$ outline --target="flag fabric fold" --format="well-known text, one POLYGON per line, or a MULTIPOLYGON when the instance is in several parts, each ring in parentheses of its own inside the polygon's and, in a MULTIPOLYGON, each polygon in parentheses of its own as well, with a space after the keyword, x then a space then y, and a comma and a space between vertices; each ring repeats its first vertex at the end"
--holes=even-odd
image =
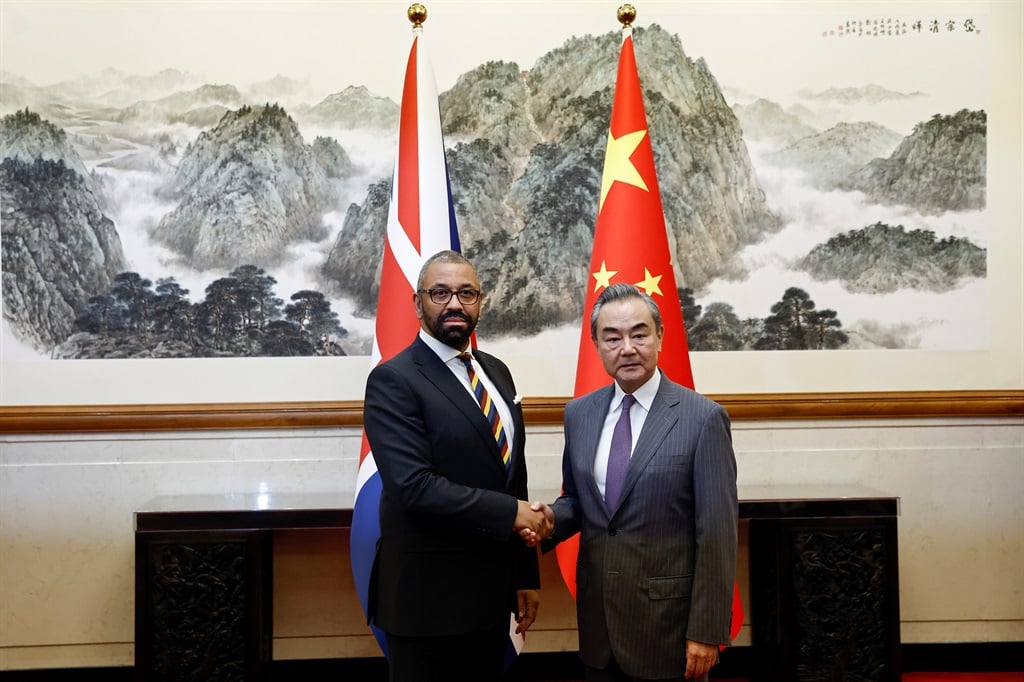
MULTIPOLYGON (((603 367, 590 335, 590 312, 602 289, 619 282, 632 283, 652 297, 659 307, 664 327, 663 351, 659 357, 659 366, 671 380, 693 389, 694 384, 683 317, 674 273, 632 38, 628 29, 621 46, 605 156, 589 273, 587 282, 574 392, 576 398, 610 383, 603 367)), ((577 535, 556 547, 560 571, 572 597, 576 596, 576 564, 580 541, 577 535)), ((732 637, 736 636, 742 623, 742 608, 737 590, 734 595, 732 637)))

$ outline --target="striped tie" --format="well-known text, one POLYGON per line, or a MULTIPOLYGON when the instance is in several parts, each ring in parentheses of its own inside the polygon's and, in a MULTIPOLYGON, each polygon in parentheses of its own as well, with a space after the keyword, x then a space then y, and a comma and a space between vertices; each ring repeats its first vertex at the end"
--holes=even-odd
POLYGON ((490 397, 488 392, 473 368, 471 354, 462 352, 458 357, 466 366, 471 386, 484 414, 490 423, 491 429, 499 449, 503 463, 508 467, 510 458, 507 437, 495 404, 490 397))

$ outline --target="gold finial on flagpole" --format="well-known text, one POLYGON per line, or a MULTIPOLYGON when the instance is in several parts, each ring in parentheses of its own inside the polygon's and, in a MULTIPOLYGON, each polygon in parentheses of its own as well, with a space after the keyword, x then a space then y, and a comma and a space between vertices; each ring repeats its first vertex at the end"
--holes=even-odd
POLYGON ((623 26, 624 30, 631 28, 633 22, 636 18, 636 8, 629 4, 624 4, 617 9, 617 18, 623 26))
POLYGON ((408 8, 407 13, 408 19, 413 25, 414 30, 421 28, 427 17, 427 10, 425 6, 419 3, 414 3, 408 8))

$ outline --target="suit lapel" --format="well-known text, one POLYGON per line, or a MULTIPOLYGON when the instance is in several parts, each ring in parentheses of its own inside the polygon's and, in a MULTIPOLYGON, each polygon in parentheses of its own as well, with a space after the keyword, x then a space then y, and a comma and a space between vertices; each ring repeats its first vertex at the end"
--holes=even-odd
POLYGON ((678 412, 675 408, 680 401, 679 388, 663 375, 658 392, 653 401, 629 463, 619 500, 619 508, 623 504, 650 461, 654 456, 666 436, 678 421, 678 412))
MULTIPOLYGON (((596 458, 598 444, 603 427, 604 421, 614 394, 614 385, 609 385, 594 397, 587 409, 583 411, 583 419, 573 435, 574 439, 579 441, 579 447, 574 447, 573 451, 578 453, 578 457, 583 458, 580 467, 581 471, 593 472, 596 458)), ((597 501, 597 505, 601 510, 606 510, 603 496, 598 488, 594 476, 586 476, 585 480, 589 495, 597 501)))
MULTIPOLYGON (((525 455, 526 425, 522 417, 522 410, 515 401, 515 387, 507 371, 495 356, 479 350, 474 350, 473 355, 487 377, 495 387, 512 415, 512 424, 514 436, 509 444, 511 451, 509 457, 508 475, 510 480, 516 472, 516 467, 525 466, 526 460, 525 455)), ((505 464, 502 460, 497 444, 494 446, 497 459, 504 469, 505 464)), ((494 436, 488 429, 487 434, 494 441, 494 436)))
MULTIPOLYGON (((498 392, 501 398, 505 403, 513 417, 514 439, 511 445, 510 464, 508 468, 508 476, 512 477, 514 467, 520 466, 525 462, 525 458, 517 455, 524 452, 525 434, 525 425, 522 416, 521 408, 514 403, 514 386, 507 381, 494 358, 485 352, 474 351, 474 356, 498 392)), ((495 445, 496 460, 504 467, 497 445, 495 445)), ((487 436, 494 443, 494 438, 488 423, 487 436)))
POLYGON ((440 394, 448 400, 463 414, 491 451, 497 464, 504 470, 504 465, 501 461, 499 452, 488 422, 479 405, 453 373, 437 355, 437 354, 417 337, 414 355, 414 359, 423 377, 437 388, 440 394))

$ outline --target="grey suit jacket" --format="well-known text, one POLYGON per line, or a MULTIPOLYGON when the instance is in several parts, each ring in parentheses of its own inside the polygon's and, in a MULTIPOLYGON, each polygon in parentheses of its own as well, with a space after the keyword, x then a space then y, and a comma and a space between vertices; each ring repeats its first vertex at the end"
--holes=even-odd
POLYGON ((720 405, 663 377, 632 456, 617 509, 610 516, 593 476, 596 447, 614 391, 611 385, 569 402, 564 417, 563 494, 552 504, 556 519, 554 535, 542 545, 545 550, 579 531, 581 535, 577 567, 577 608, 581 659, 587 665, 603 669, 612 651, 618 664, 630 676, 652 679, 682 677, 685 669, 685 640, 728 645, 736 557, 738 510, 735 462, 728 415, 720 405))
POLYGON ((515 387, 507 367, 495 357, 477 350, 474 354, 511 409, 516 431, 510 455, 510 467, 506 470, 488 422, 474 398, 430 348, 418 338, 411 345, 390 360, 375 367, 368 378, 364 403, 364 428, 383 482, 380 507, 381 535, 371 576, 368 615, 383 631, 402 636, 441 636, 477 632, 508 624, 509 613, 517 610, 516 590, 539 587, 537 552, 526 547, 512 529, 519 499, 527 500, 527 476, 524 449, 525 429, 520 405, 514 404, 515 387))

